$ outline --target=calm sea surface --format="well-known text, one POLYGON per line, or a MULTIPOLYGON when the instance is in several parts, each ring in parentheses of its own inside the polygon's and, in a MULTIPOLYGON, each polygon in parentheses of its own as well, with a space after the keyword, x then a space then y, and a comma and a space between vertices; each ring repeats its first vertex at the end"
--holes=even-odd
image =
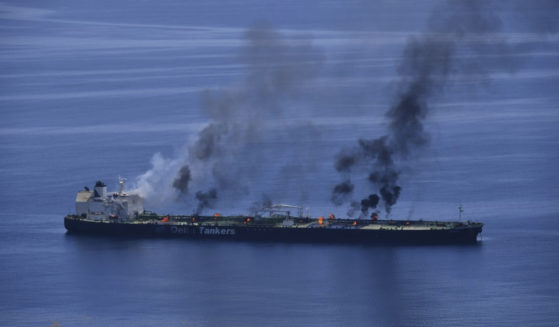
MULTIPOLYGON (((300 84, 275 114, 261 121, 260 137, 238 152, 231 170, 253 172, 242 176, 239 189, 225 191, 213 210, 225 214, 246 213, 251 204, 265 194, 277 202, 299 204, 309 208, 313 216, 333 214, 344 218, 348 208, 333 206, 329 200, 331 189, 341 179, 332 164, 340 149, 354 145, 359 137, 374 138, 386 132, 384 113, 392 102, 402 51, 410 35, 421 35, 437 1, 427 1, 419 8, 415 1, 328 2, 208 1, 189 4, 172 0, 155 2, 105 1, 78 4, 73 1, 11 1, 0 4, 0 326, 556 326, 559 322, 559 111, 559 39, 547 9, 514 9, 499 15, 510 50, 500 56, 458 53, 471 64, 495 61, 488 69, 453 78, 443 92, 430 99, 431 111, 424 125, 430 136, 429 145, 417 152, 402 171, 402 196, 391 217, 458 220, 458 204, 465 206, 464 218, 486 223, 479 244, 470 246, 364 246, 191 241, 170 239, 122 239, 66 235, 62 217, 74 210, 75 192, 100 179, 116 190, 118 175, 127 177, 132 188, 138 176, 151 169, 155 153, 172 163, 210 119, 200 100, 203 90, 229 88, 243 83, 252 66, 242 58, 247 45, 245 33, 256 26, 275 31, 283 43, 312 47, 292 60, 317 63, 317 73, 300 84), (518 10, 534 15, 524 25, 516 15, 518 10), (505 68, 496 63, 511 60, 505 68)), ((148 202, 146 206, 160 213, 191 213, 194 201, 174 203, 148 202)), ((367 182, 360 183, 356 174, 356 194, 367 194, 367 182)))

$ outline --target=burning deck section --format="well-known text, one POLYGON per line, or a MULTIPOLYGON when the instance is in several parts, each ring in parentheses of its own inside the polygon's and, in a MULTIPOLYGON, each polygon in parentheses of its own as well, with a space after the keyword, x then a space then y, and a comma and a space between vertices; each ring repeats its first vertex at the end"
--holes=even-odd
POLYGON ((312 228, 325 229, 351 229, 374 230, 439 230, 452 229, 477 225, 482 225, 481 223, 463 222, 451 222, 435 221, 389 220, 349 219, 300 218, 284 217, 264 217, 232 216, 161 216, 149 215, 141 215, 138 219, 128 222, 134 224, 168 224, 180 226, 233 227, 248 227, 306 229, 312 228))

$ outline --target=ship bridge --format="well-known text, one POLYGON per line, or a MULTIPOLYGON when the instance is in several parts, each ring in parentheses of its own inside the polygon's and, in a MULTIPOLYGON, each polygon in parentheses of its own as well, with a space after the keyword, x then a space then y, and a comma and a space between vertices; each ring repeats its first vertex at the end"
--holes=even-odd
POLYGON ((93 192, 87 187, 82 190, 78 191, 76 198, 76 215, 93 220, 116 219, 123 219, 125 220, 136 217, 144 212, 143 205, 144 199, 138 194, 124 192, 124 188, 126 179, 119 177, 119 185, 120 187, 118 192, 107 192, 107 186, 101 181, 96 182, 93 192))

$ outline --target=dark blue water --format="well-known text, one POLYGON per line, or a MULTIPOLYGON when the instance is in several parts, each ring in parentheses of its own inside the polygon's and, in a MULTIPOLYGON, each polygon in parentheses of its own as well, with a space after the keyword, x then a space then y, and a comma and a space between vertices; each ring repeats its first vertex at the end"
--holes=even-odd
MULTIPOLYGON (((559 320, 559 178, 558 35, 544 23, 553 21, 547 9, 517 9, 535 17, 524 25, 514 9, 501 15, 505 35, 511 46, 512 66, 456 79, 441 94, 430 100, 433 108, 426 122, 431 144, 417 153, 403 173, 403 193, 391 216, 458 220, 457 207, 462 202, 465 218, 485 222, 481 241, 475 246, 406 247, 208 242, 177 240, 99 238, 65 235, 63 216, 73 211, 75 192, 101 178, 114 190, 118 175, 127 177, 132 186, 138 176, 149 170, 155 153, 172 162, 210 119, 201 108, 200 94, 204 89, 231 87, 247 74, 242 57, 245 30, 256 24, 268 24, 287 42, 308 41, 320 55, 320 73, 271 120, 261 123, 271 130, 258 139, 258 156, 243 152, 236 165, 253 170, 238 192, 226 193, 214 210, 224 213, 243 213, 264 192, 276 201, 304 205, 315 216, 332 212, 344 217, 347 207, 333 207, 329 200, 331 188, 340 178, 333 168, 333 158, 341 148, 353 145, 358 137, 378 137, 387 129, 383 114, 389 106, 406 37, 423 31, 436 0, 418 6, 414 1, 379 2, 209 1, 197 4, 171 0, 158 2, 98 1, 90 3, 22 1, 0 4, 0 325, 9 326, 417 326, 555 326, 559 320)), ((191 212, 192 202, 163 204, 153 200, 148 207, 159 212, 191 212)), ((356 184, 356 193, 366 192, 366 183, 356 184)))

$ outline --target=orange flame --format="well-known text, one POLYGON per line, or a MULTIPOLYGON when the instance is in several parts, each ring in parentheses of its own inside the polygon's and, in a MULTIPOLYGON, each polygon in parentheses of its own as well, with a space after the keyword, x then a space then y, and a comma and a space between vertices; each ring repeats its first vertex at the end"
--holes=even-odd
POLYGON ((164 218, 160 221, 163 222, 168 222, 169 221, 169 217, 167 216, 163 217, 164 218))
POLYGON ((357 225, 357 221, 355 219, 352 224, 354 226, 356 226, 357 225))
POLYGON ((323 224, 324 217, 322 216, 321 215, 318 219, 318 224, 321 225, 323 224))
POLYGON ((220 214, 219 213, 215 213, 214 216, 214 217, 218 218, 216 217, 220 217, 220 214))
POLYGON ((249 216, 246 220, 247 223, 251 221, 251 219, 249 216))

